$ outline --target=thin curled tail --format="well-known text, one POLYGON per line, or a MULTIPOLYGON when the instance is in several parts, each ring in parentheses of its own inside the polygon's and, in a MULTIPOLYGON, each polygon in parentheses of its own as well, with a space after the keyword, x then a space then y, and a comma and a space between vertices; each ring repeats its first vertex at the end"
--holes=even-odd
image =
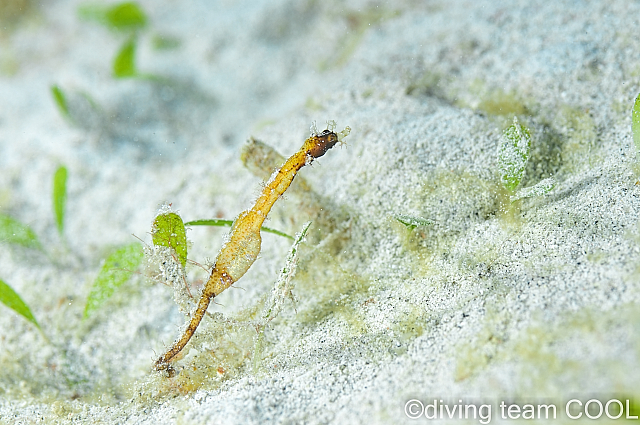
POLYGON ((234 283, 232 277, 223 269, 215 266, 204 289, 196 310, 181 338, 173 344, 171 348, 155 362, 154 369, 158 371, 170 369, 170 363, 177 356, 190 340, 204 316, 211 301, 215 296, 234 283))
POLYGON ((169 367, 169 364, 174 358, 186 345, 188 343, 205 314, 210 302, 213 297, 202 297, 199 303, 195 313, 190 322, 187 328, 180 339, 174 343, 170 349, 155 362, 154 369, 158 371, 165 370, 169 367))

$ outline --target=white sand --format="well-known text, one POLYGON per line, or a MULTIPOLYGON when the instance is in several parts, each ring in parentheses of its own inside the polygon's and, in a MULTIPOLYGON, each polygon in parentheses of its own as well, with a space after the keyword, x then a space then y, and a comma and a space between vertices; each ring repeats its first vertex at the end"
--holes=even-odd
MULTIPOLYGON (((516 1, 501 5, 492 1, 353 3, 283 1, 141 2, 151 21, 141 37, 137 62, 140 71, 171 78, 171 85, 111 78, 111 61, 124 38, 77 16, 78 1, 59 1, 29 10, 15 28, 0 32, 0 211, 31 225, 46 248, 46 255, 0 243, 0 277, 24 297, 51 342, 47 343, 30 323, 0 305, 0 423, 202 424, 207 423, 404 423, 407 400, 493 403, 491 423, 499 423, 498 402, 556 403, 560 421, 569 398, 637 398, 640 379, 639 193, 630 116, 640 74, 637 2, 516 1), (233 217, 252 203, 260 182, 243 167, 238 155, 244 140, 253 135, 287 155, 299 148, 313 119, 320 124, 330 118, 353 129, 346 149, 334 149, 301 173, 324 200, 338 222, 303 248, 294 292, 298 298, 267 328, 259 370, 252 366, 254 330, 245 322, 273 285, 291 242, 266 233, 261 257, 237 286, 223 294, 209 310, 224 315, 205 319, 172 380, 151 371, 154 359, 179 333, 185 319, 176 306, 170 288, 135 277, 89 320, 81 320, 86 299, 102 260, 112 247, 136 241, 131 233, 146 240, 157 205, 168 200, 184 219, 233 217), (514 111, 533 133, 532 154, 523 185, 528 187, 553 174, 559 182, 548 196, 520 201, 505 212, 498 203, 508 195, 499 185, 496 159, 499 136, 514 111), (51 177, 60 163, 69 167, 68 200, 64 239, 57 235, 51 207, 51 177), (48 90, 55 83, 67 93, 75 124, 63 120, 48 90), (435 225, 410 232, 391 217, 398 213, 430 218, 435 225), (175 50, 154 51, 151 38, 158 33, 177 37, 181 43, 175 50), (81 93, 86 93, 100 106, 93 110, 81 93)), ((268 225, 294 234, 309 217, 292 194, 279 202, 268 225)), ((203 263, 214 258, 226 230, 193 228, 189 258, 203 263)), ((206 274, 194 267, 189 278, 200 281, 206 274)))

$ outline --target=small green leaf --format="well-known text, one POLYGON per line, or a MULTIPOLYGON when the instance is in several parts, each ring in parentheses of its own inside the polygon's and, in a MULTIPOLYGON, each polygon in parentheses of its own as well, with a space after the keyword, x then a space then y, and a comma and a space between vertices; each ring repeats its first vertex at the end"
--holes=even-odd
POLYGON ((234 220, 218 219, 202 219, 190 221, 185 223, 185 226, 211 226, 232 227, 234 220))
POLYGON ((185 270, 187 259, 187 241, 184 223, 179 215, 173 212, 168 212, 159 215, 155 218, 152 229, 152 238, 154 246, 163 246, 173 249, 176 253, 184 270, 185 270))
POLYGON ((56 85, 51 85, 51 92, 53 96, 55 102, 61 114, 67 119, 69 118, 69 111, 67 102, 66 97, 60 88, 56 85))
POLYGON ((142 246, 138 243, 134 243, 120 248, 107 257, 99 273, 94 282, 88 298, 83 317, 87 318, 107 300, 112 296, 116 289, 126 282, 130 278, 134 271, 140 264, 143 258, 143 253, 142 246))
POLYGON ((640 152, 640 93, 636 98, 632 112, 632 130, 634 143, 638 152, 640 152))
POLYGON ((141 8, 134 2, 125 2, 116 5, 110 8, 106 12, 106 18, 108 23, 112 28, 120 30, 135 30, 143 28, 147 22, 147 17, 141 8))
POLYGON ((395 219, 407 227, 411 230, 419 226, 427 226, 433 224, 431 221, 420 217, 405 215, 392 215, 395 219))
POLYGON ((66 191, 67 173, 67 167, 61 166, 55 172, 53 180, 53 207, 58 231, 62 236, 64 225, 64 219, 66 200, 67 195, 66 191))
POLYGON ((7 215, 0 214, 0 242, 6 242, 30 248, 41 249, 41 246, 36 235, 29 226, 22 223, 7 215))
POLYGON ((122 78, 133 77, 137 75, 135 63, 136 42, 135 38, 131 38, 123 45, 114 59, 113 66, 113 75, 117 78, 122 78))
POLYGON ((498 154, 498 164, 501 180, 505 187, 510 191, 514 191, 517 187, 522 179, 529 156, 531 138, 529 130, 525 127, 519 124, 515 116, 513 124, 504 131, 498 154))
POLYGON ((520 199, 535 197, 547 194, 549 192, 555 187, 556 181, 554 177, 550 177, 541 181, 535 185, 530 187, 519 190, 515 195, 510 197, 511 204, 512 203, 520 199))
POLYGON ((143 10, 134 2, 122 2, 109 7, 105 7, 99 4, 93 4, 81 5, 78 10, 80 17, 84 19, 95 21, 113 30, 120 31, 135 31, 144 28, 147 23, 147 18, 143 10))
POLYGON ((26 304, 21 298, 10 286, 0 279, 0 301, 8 307, 12 309, 17 313, 21 315, 36 326, 36 327, 40 328, 40 327, 28 306, 26 304))
MULTIPOLYGON (((198 226, 202 225, 213 226, 224 226, 231 227, 234 222, 233 220, 217 219, 202 219, 200 220, 196 220, 190 221, 185 223, 185 226, 198 226)), ((293 240, 295 238, 281 231, 264 226, 262 226, 260 231, 262 231, 278 235, 289 239, 293 240)))

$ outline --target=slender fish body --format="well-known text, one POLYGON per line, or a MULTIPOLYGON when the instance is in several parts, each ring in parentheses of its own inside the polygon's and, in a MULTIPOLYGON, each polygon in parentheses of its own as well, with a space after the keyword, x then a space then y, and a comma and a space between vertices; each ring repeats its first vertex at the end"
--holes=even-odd
POLYGON ((192 337, 205 314, 211 300, 240 279, 249 269, 258 257, 261 247, 260 228, 277 199, 286 191, 301 168, 323 155, 351 131, 348 127, 338 134, 333 132, 333 128, 325 130, 319 134, 314 134, 305 141, 301 149, 289 158, 277 172, 268 181, 253 207, 241 213, 235 221, 232 227, 229 240, 222 248, 217 257, 209 279, 202 293, 198 306, 181 338, 174 342, 170 349, 155 362, 155 370, 163 370, 169 368, 170 363, 181 351, 192 337))

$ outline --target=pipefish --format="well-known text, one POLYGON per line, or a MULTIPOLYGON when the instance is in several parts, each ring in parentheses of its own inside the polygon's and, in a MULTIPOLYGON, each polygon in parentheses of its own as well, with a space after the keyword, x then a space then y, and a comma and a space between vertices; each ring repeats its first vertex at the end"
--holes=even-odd
POLYGON ((182 335, 155 363, 154 368, 158 370, 170 369, 170 364, 191 339, 204 316, 211 300, 235 283, 246 273, 257 258, 261 248, 260 228, 277 199, 286 191, 301 168, 322 156, 337 143, 343 143, 343 139, 351 132, 349 127, 338 133, 334 132, 335 122, 329 120, 327 129, 318 134, 314 123, 311 136, 303 144, 300 150, 291 156, 268 180, 252 208, 241 212, 232 225, 228 241, 219 252, 209 278, 203 290, 196 309, 182 335))

